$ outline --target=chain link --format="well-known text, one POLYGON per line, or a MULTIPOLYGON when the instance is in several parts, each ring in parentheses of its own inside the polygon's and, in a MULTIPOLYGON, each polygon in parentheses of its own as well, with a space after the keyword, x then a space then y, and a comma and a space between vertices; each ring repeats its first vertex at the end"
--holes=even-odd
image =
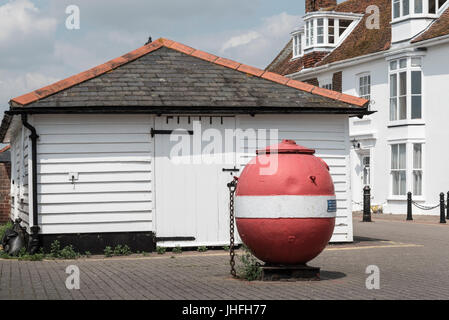
POLYGON ((235 262, 235 247, 234 226, 234 196, 237 185, 237 180, 233 180, 232 182, 228 183, 227 187, 228 186, 230 194, 230 202, 229 206, 230 212, 230 258, 231 274, 234 278, 236 277, 235 262))

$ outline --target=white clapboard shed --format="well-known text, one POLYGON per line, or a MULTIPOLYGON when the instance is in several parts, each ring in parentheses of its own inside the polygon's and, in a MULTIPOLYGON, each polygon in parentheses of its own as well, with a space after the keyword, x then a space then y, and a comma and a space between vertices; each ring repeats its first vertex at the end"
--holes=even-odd
POLYGON ((229 193, 226 186, 255 154, 255 150, 288 138, 315 150, 329 165, 335 185, 338 202, 338 215, 333 241, 343 242, 352 241, 348 117, 367 115, 366 100, 323 89, 200 51, 166 39, 160 39, 123 56, 82 73, 11 100, 0 129, 1 141, 11 144, 12 168, 12 219, 20 217, 31 236, 32 245, 47 248, 56 238, 63 244, 71 244, 80 251, 102 252, 106 245, 128 244, 133 250, 152 250, 157 246, 221 246, 229 243, 229 193), (218 152, 206 152, 213 140, 222 139, 218 152), (181 141, 189 144, 189 148, 174 153, 181 141))

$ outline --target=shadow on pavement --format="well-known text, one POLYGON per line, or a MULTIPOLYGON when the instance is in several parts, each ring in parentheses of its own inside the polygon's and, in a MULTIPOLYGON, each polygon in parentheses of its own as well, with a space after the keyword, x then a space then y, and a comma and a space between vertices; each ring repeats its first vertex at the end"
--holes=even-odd
POLYGON ((383 239, 372 238, 366 237, 354 236, 354 240, 353 243, 373 242, 385 241, 389 241, 391 240, 383 239))
POLYGON ((334 280, 343 278, 347 276, 345 273, 334 271, 323 271, 323 269, 320 273, 320 279, 321 281, 330 280, 334 280))

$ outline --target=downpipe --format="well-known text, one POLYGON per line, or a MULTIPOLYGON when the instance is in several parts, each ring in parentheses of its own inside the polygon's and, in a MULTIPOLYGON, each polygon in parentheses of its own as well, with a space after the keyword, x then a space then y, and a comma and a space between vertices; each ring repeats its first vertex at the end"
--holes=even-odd
POLYGON ((31 141, 32 159, 32 197, 33 219, 33 223, 30 228, 31 232, 28 245, 28 251, 30 254, 34 254, 38 252, 40 248, 40 242, 39 231, 40 229, 38 221, 38 209, 37 186, 37 140, 39 137, 37 134, 36 130, 31 124, 27 122, 27 114, 22 113, 21 116, 23 126, 28 129, 31 133, 30 137, 31 141))

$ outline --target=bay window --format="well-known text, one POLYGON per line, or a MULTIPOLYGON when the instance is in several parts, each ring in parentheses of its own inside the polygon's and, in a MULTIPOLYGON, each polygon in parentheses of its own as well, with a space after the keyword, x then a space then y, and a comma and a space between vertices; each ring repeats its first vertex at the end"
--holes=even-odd
POLYGON ((405 196, 408 191, 412 191, 413 195, 419 197, 423 196, 423 172, 424 168, 423 163, 423 143, 407 142, 409 143, 405 143, 391 144, 391 196, 405 196))
POLYGON ((422 119, 422 81, 421 58, 404 58, 397 60, 390 61, 390 74, 389 78, 390 92, 390 121, 404 120, 409 119, 422 119))

